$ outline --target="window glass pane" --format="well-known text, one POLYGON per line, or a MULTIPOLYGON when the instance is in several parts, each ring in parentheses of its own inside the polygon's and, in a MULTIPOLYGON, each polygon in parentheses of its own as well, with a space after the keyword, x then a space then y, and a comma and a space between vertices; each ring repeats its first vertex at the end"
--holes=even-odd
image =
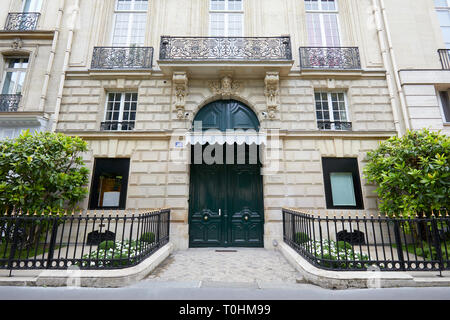
POLYGON ((445 122, 450 122, 450 105, 449 96, 447 91, 442 91, 440 92, 439 92, 441 100, 442 110, 443 108, 444 118, 445 122))
POLYGON ((228 36, 234 37, 232 36, 238 37, 242 36, 242 25, 243 23, 241 14, 229 14, 228 17, 229 18, 228 23, 228 36))
POLYGON ((13 86, 12 79, 13 73, 11 72, 7 72, 5 76, 2 90, 2 94, 12 94, 13 89, 14 85, 13 86))
POLYGON ((210 16, 211 21, 210 19, 211 36, 225 36, 225 14, 221 13, 212 13, 210 16))
POLYGON ((330 174, 330 178, 332 193, 333 205, 338 206, 356 206, 356 201, 352 173, 342 172, 334 172, 330 174))
POLYGON ((41 8, 42 0, 26 0, 24 3, 23 12, 40 12, 41 8))
POLYGON ((225 0, 211 0, 211 10, 225 10, 225 0))
POLYGON ((123 176, 116 176, 113 174, 103 174, 98 178, 100 179, 99 184, 99 192, 98 207, 119 207, 120 201, 120 196, 123 176))
POLYGON ((306 17, 308 40, 310 46, 322 46, 322 38, 321 29, 320 18, 320 14, 314 13, 307 13, 306 17))
POLYGON ((322 0, 321 2, 322 6, 322 10, 330 11, 338 9, 336 7, 336 1, 334 0, 322 0))
POLYGON ((148 9, 148 0, 117 0, 117 3, 116 10, 127 11, 127 10, 144 11, 148 9))
POLYGON ((338 26, 337 15, 335 14, 323 14, 323 20, 325 35, 325 41, 326 39, 325 45, 330 47, 337 46, 335 47, 340 46, 340 40, 338 26))
POLYGON ((319 8, 319 1, 317 0, 305 0, 305 6, 306 10, 318 10, 319 8))
POLYGON ((447 0, 434 0, 436 8, 437 7, 447 7, 447 0))
POLYGON ((242 10, 242 0, 229 0, 228 3, 228 10, 242 10))

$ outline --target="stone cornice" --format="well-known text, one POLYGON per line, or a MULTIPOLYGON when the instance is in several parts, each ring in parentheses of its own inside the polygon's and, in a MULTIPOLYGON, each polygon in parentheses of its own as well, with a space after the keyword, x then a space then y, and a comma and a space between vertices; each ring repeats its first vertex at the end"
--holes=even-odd
POLYGON ((50 30, 46 31, 45 30, 33 31, 12 31, 0 30, 0 40, 5 39, 11 39, 20 38, 23 40, 41 39, 44 40, 52 40, 54 36, 55 32, 54 30, 50 30))

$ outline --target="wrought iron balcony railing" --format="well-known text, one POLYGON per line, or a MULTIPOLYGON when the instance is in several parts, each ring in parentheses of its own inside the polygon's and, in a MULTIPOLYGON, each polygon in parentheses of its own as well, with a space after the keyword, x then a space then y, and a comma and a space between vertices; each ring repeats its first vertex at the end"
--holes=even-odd
POLYGON ((101 125, 101 131, 130 131, 134 130, 135 126, 135 121, 125 121, 121 122, 115 121, 110 121, 108 122, 102 122, 101 125))
POLYGON ((21 98, 21 94, 0 94, 0 112, 17 112, 21 98))
POLYGON ((352 129, 352 123, 350 122, 341 122, 323 121, 317 121, 319 130, 334 130, 351 131, 352 129))
POLYGON ((6 22, 5 26, 5 30, 10 31, 31 31, 36 30, 40 13, 34 12, 26 12, 22 13, 9 13, 6 22))
POLYGON ((107 69, 152 69, 153 51, 153 47, 94 47, 93 57, 91 65, 91 69, 98 69, 102 70, 107 69))
POLYGON ((361 68, 360 56, 358 47, 300 47, 300 65, 302 69, 333 69, 356 70, 362 69, 361 68))
POLYGON ((292 53, 290 36, 274 37, 177 37, 161 36, 160 60, 203 61, 269 61, 292 60, 292 53))
POLYGON ((449 70, 450 70, 450 49, 439 49, 438 52, 439 54, 442 67, 442 69, 449 70))

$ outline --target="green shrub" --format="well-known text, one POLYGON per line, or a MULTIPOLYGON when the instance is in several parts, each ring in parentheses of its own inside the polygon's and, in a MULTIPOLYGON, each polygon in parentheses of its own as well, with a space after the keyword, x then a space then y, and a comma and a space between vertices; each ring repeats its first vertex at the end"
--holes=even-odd
POLYGON ((148 243, 152 243, 155 242, 155 234, 152 232, 147 232, 141 235, 143 236, 140 237, 140 241, 148 243))
POLYGON ((102 242, 98 245, 98 249, 107 250, 115 247, 115 242, 113 241, 104 241, 102 242))
POLYGON ((297 232, 295 235, 295 243, 299 244, 303 244, 306 243, 311 240, 306 233, 302 232, 297 232))

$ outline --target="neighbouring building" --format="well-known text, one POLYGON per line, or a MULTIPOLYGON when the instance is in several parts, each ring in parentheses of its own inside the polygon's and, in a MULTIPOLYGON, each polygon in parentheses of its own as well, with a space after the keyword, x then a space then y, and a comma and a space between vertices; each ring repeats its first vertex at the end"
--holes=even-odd
POLYGON ((84 156, 92 172, 89 197, 81 205, 82 209, 124 212, 163 207, 171 207, 171 240, 179 248, 221 246, 252 246, 269 248, 282 239, 281 206, 319 212, 377 213, 376 188, 361 177, 367 152, 376 148, 379 142, 412 129, 427 127, 448 132, 450 117, 450 69, 448 29, 450 25, 448 1, 365 0, 152 0, 4 0, 0 5, 0 25, 4 20, 5 28, 0 34, 1 73, 0 136, 14 136, 23 128, 50 130, 79 136, 88 141, 91 150, 84 156))

